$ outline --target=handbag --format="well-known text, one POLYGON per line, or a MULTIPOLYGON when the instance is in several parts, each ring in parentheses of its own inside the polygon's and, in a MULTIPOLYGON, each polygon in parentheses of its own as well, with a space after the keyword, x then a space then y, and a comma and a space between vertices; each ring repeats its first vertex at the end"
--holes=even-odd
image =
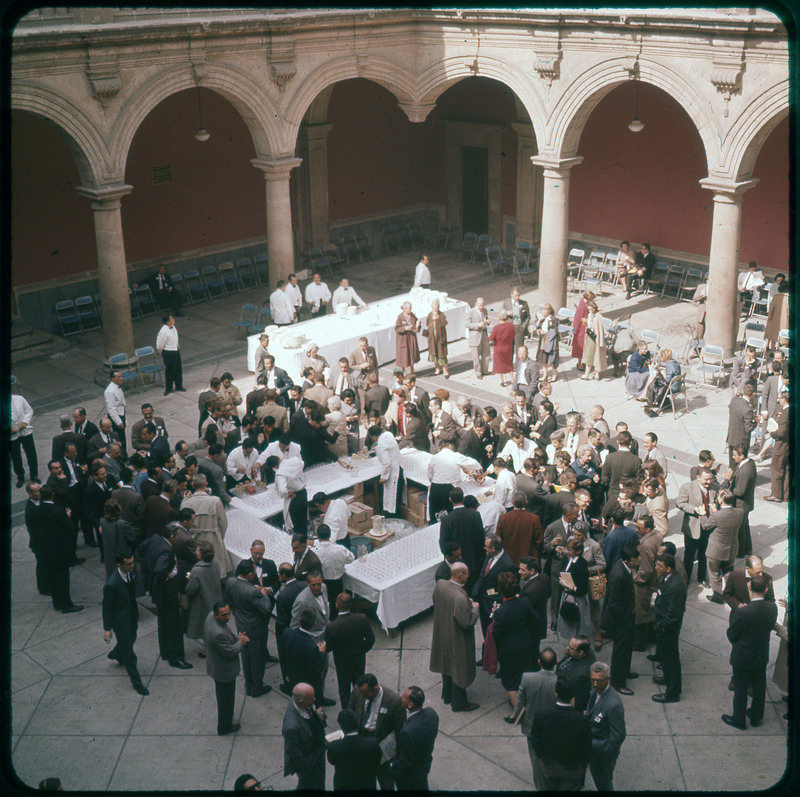
POLYGON ((596 341, 597 337, 595 333, 592 329, 587 328, 585 333, 591 340, 596 341))
POLYGON ((580 618, 580 611, 574 595, 566 594, 563 599, 559 611, 561 618, 567 623, 571 625, 578 625, 580 618))
POLYGON ((588 580, 588 592, 591 599, 598 601, 606 595, 607 587, 607 576, 603 573, 599 572, 599 568, 596 568, 598 572, 594 575, 590 576, 588 580))

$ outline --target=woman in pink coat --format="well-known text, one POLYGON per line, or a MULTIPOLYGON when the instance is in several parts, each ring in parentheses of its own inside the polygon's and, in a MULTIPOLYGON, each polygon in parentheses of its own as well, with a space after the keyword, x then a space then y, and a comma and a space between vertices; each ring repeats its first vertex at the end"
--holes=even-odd
POLYGON ((582 371, 585 367, 582 362, 582 358, 585 338, 586 320, 588 313, 588 308, 587 304, 595 299, 595 294, 590 291, 586 291, 583 295, 578 304, 574 315, 572 327, 573 338, 572 341, 572 356, 578 360, 578 369, 582 371))
POLYGON ((410 302, 405 302, 402 306, 402 310, 395 323, 396 341, 396 364, 398 368, 402 368, 404 373, 407 367, 410 374, 414 374, 414 365, 420 360, 420 356, 417 335, 420 329, 420 322, 412 312, 412 306, 410 302))
POLYGON ((508 314, 505 310, 500 312, 499 323, 492 328, 489 338, 490 345, 494 345, 493 356, 493 373, 501 375, 501 387, 506 386, 505 375, 509 375, 509 382, 513 371, 513 353, 515 330, 513 322, 508 320, 508 314))

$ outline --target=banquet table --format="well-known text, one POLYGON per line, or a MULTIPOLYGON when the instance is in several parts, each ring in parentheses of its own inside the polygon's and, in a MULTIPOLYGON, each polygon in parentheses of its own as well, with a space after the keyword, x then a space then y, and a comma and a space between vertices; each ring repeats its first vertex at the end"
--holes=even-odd
MULTIPOLYGON (((401 449, 403 472, 405 479, 429 488, 431 483, 427 474, 428 465, 434 454, 412 448, 401 449)), ((489 494, 493 490, 495 482, 494 478, 487 476, 480 485, 474 480, 465 478, 455 483, 453 487, 460 487, 465 495, 475 495, 479 501, 488 500, 489 494)))
MULTIPOLYGON (((416 287, 410 292, 374 302, 354 315, 341 315, 331 312, 324 316, 283 327, 267 327, 266 331, 270 336, 269 351, 275 358, 276 365, 285 370, 294 382, 301 384, 301 368, 308 342, 316 342, 320 353, 335 371, 339 357, 347 357, 357 348, 359 337, 366 337, 375 350, 379 365, 394 361, 396 354, 394 326, 404 301, 411 301, 413 311, 424 329, 431 302, 435 298, 440 299, 440 306, 447 318, 448 339, 452 341, 464 337, 468 304, 448 297, 446 293, 416 287)), ((260 333, 247 337, 247 366, 250 371, 255 371, 255 351, 259 344, 260 333)), ((417 335, 420 351, 427 350, 427 339, 421 333, 417 335)))
POLYGON ((246 559, 250 557, 250 548, 254 540, 259 539, 263 541, 265 545, 264 557, 273 561, 277 564, 285 562, 293 562, 293 553, 291 547, 291 536, 287 533, 264 522, 254 515, 240 509, 229 507, 226 511, 228 523, 228 528, 225 534, 224 543, 230 554, 239 559, 246 559))

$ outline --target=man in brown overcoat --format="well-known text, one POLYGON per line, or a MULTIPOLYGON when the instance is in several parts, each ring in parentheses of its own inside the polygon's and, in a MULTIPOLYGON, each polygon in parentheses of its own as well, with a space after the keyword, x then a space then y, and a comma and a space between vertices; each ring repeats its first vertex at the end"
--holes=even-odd
POLYGON ((644 516, 639 518, 636 525, 639 536, 638 549, 640 557, 639 567, 634 576, 635 604, 635 624, 633 644, 633 650, 646 650, 648 645, 648 637, 652 635, 652 629, 653 617, 651 603, 651 597, 657 586, 657 577, 654 566, 657 553, 662 541, 662 534, 654 528, 655 522, 653 516, 644 516))
POLYGON ((442 699, 445 704, 452 704, 453 712, 472 711, 478 708, 479 704, 468 702, 466 690, 474 680, 476 672, 475 643, 475 626, 479 616, 478 604, 469 598, 464 587, 469 576, 469 570, 466 564, 457 562, 452 566, 450 580, 441 580, 436 584, 433 594, 434 610, 430 665, 431 672, 442 673, 442 699))

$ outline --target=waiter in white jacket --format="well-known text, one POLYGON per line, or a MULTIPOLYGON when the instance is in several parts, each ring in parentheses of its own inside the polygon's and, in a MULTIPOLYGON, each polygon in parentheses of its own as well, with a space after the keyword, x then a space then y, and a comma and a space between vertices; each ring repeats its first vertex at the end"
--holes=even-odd
POLYGON ((271 316, 274 324, 280 326, 284 326, 292 324, 296 319, 296 315, 295 308, 290 297, 286 292, 286 284, 284 280, 279 280, 275 291, 271 294, 269 299, 271 316))
POLYGON ((126 435, 125 437, 126 421, 125 417, 126 409, 126 401, 124 393, 121 387, 124 381, 121 372, 115 370, 111 375, 111 380, 104 392, 104 396, 107 413, 119 437, 122 449, 123 457, 127 459, 126 435))
POLYGON ((283 500, 284 529, 288 532, 292 532, 306 534, 308 527, 308 503, 306 485, 303 471, 304 463, 301 458, 289 457, 281 462, 275 472, 275 487, 278 494, 283 500))
POLYGON ((382 506, 383 513, 387 516, 396 516, 398 509, 398 498, 403 488, 404 480, 401 465, 401 453, 396 439, 390 432, 381 430, 381 426, 373 426, 368 430, 367 447, 371 445, 371 440, 377 439, 375 446, 376 457, 381 467, 380 480, 383 489, 382 506))
POLYGON ((168 395, 171 391, 186 392, 182 382, 182 365, 179 344, 178 332, 175 326, 175 321, 173 315, 164 315, 162 319, 163 325, 159 331, 156 343, 156 349, 163 357, 165 369, 165 387, 164 396, 168 395))
POLYGON ((22 461, 21 451, 24 450, 27 460, 31 479, 38 479, 38 459, 33 434, 32 423, 34 415, 32 408, 25 398, 18 394, 10 395, 11 403, 11 412, 10 441, 9 450, 13 469, 17 478, 16 488, 21 488, 24 483, 24 469, 22 461))
POLYGON ((463 479, 462 473, 468 476, 482 474, 482 468, 478 461, 455 451, 455 444, 452 440, 442 443, 439 452, 432 456, 427 467, 427 474, 430 484, 428 496, 429 523, 437 523, 436 515, 443 510, 452 511, 453 506, 449 499, 449 494, 455 485, 463 479))
POLYGON ((331 293, 327 285, 323 283, 319 272, 315 272, 312 276, 312 281, 306 286, 305 293, 305 301, 310 307, 310 312, 313 317, 325 315, 327 312, 328 304, 331 300, 331 293))
POLYGON ((421 254, 419 262, 416 267, 413 288, 417 287, 430 288, 431 278, 431 273, 429 267, 429 256, 426 254, 421 254))

